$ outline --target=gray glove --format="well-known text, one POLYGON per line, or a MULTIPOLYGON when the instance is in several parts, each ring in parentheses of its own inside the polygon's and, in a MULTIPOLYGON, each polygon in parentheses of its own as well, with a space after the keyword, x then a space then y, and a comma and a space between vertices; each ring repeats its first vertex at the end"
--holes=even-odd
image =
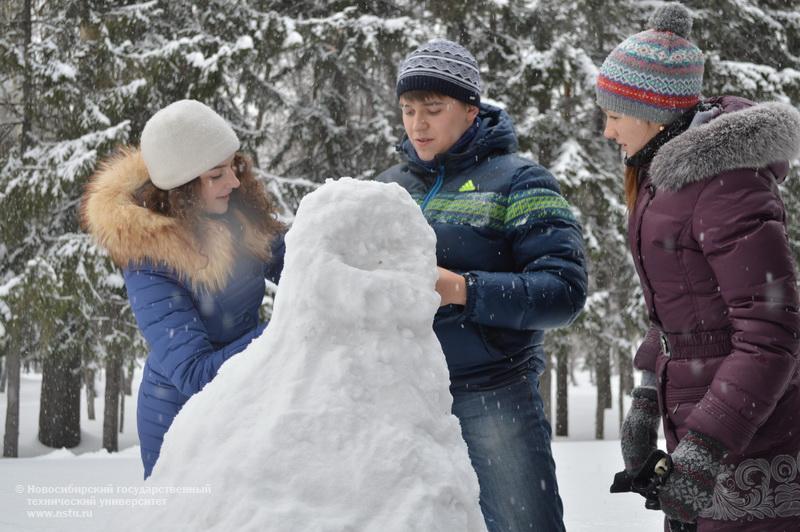
POLYGON ((711 506, 713 493, 717 476, 723 470, 720 462, 726 451, 721 444, 709 437, 699 433, 690 431, 679 443, 671 455, 672 469, 664 484, 660 487, 658 496, 662 509, 668 518, 688 523, 696 522, 699 513, 711 506))
POLYGON ((658 427, 660 419, 656 389, 648 386, 638 386, 632 392, 633 401, 621 428, 621 441, 622 453, 626 472, 633 478, 657 446, 658 427))

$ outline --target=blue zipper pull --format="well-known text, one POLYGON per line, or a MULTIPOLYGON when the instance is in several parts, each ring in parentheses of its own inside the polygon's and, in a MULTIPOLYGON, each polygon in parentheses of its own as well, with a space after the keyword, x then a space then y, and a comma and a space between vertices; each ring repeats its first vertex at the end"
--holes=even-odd
POLYGON ((445 165, 441 163, 439 173, 433 186, 424 199, 421 205, 421 209, 423 213, 428 204, 439 191, 443 185, 443 181, 445 173, 445 165))

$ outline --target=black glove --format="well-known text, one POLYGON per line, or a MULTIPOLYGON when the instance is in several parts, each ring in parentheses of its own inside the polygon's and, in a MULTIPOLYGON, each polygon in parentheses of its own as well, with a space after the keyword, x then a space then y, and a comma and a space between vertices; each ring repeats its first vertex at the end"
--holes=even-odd
POLYGON ((723 446, 711 438, 702 434, 690 431, 679 443, 671 455, 672 470, 658 490, 658 496, 662 509, 668 518, 686 523, 693 523, 702 511, 711 506, 716 479, 722 468, 720 462, 726 452, 723 446))
POLYGON ((609 492, 614 493, 634 492, 642 495, 646 500, 645 505, 647 509, 657 510, 661 509, 658 497, 658 489, 665 480, 671 468, 671 462, 668 454, 656 448, 650 455, 637 473, 631 474, 624 470, 616 474, 609 492))
POLYGON ((656 391, 653 387, 638 386, 632 392, 633 401, 621 428, 621 440, 622 454, 625 465, 625 470, 634 477, 657 446, 658 426, 660 419, 656 391))
MULTIPOLYGON (((667 480, 673 469, 671 457, 666 453, 658 449, 652 452, 639 471, 634 475, 630 475, 624 470, 616 474, 610 490, 613 493, 633 492, 642 495, 645 499, 645 508, 652 510, 661 510, 661 503, 659 499, 659 491, 661 487, 667 480)), ((673 532, 696 532, 697 528, 696 523, 688 523, 668 518, 668 531, 673 532)))

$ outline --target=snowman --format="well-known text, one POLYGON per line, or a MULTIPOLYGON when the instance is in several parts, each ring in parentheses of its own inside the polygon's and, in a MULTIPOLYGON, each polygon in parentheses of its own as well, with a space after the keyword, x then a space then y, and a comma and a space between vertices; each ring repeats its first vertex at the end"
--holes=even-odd
POLYGON ((399 185, 344 179, 329 181, 302 200, 291 230, 287 233, 285 263, 271 321, 263 335, 222 366, 217 377, 183 407, 166 435, 158 463, 145 486, 166 493, 164 505, 139 510, 128 523, 136 529, 243 531, 472 532, 486 530, 479 506, 479 488, 457 420, 450 412, 449 378, 443 353, 431 327, 438 305, 435 236, 413 199, 399 185))

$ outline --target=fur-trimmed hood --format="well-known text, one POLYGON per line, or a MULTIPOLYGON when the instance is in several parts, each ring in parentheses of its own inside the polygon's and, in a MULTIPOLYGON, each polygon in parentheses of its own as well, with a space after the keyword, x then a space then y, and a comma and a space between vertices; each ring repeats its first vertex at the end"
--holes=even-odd
POLYGON ((676 191, 687 185, 735 168, 770 168, 780 182, 788 172, 788 163, 800 156, 800 112, 790 105, 774 102, 753 105, 745 99, 730 97, 722 97, 709 100, 719 111, 708 115, 709 121, 692 127, 680 135, 663 145, 653 159, 649 171, 653 184, 658 188, 676 191))
POLYGON ((81 202, 81 224, 99 245, 108 251, 113 261, 122 269, 148 262, 157 265, 163 265, 173 270, 183 282, 189 281, 193 287, 202 291, 217 292, 226 286, 233 271, 237 255, 243 249, 266 262, 269 258, 273 233, 266 234, 249 221, 245 215, 232 204, 228 216, 236 220, 242 228, 241 235, 235 234, 224 217, 201 217, 201 227, 191 230, 186 221, 156 213, 136 203, 134 193, 149 180, 149 174, 138 149, 125 148, 102 164, 87 186, 81 202))

